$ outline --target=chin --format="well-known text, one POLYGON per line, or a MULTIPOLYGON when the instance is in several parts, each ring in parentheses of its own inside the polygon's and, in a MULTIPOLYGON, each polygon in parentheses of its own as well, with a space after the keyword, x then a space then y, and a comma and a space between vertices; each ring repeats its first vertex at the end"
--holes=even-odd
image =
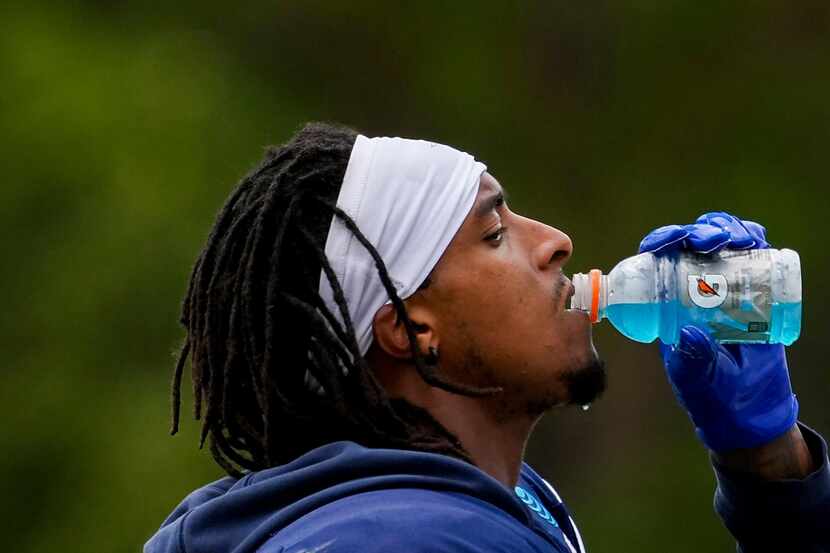
POLYGON ((594 349, 594 354, 588 362, 580 368, 566 372, 562 376, 562 380, 567 390, 568 400, 568 405, 587 405, 592 403, 602 395, 607 385, 607 374, 604 361, 598 358, 594 349))

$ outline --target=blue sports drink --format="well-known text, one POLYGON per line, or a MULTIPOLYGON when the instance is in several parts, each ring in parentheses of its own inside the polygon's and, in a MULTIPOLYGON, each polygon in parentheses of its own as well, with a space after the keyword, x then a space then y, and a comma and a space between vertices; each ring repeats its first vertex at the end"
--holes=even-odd
POLYGON ((668 344, 677 343, 680 328, 690 323, 705 328, 716 341, 723 343, 779 343, 790 345, 799 337, 801 324, 801 303, 802 297, 800 259, 796 251, 785 249, 727 250, 708 255, 684 252, 659 257, 647 252, 621 261, 606 275, 595 269, 586 274, 578 273, 573 278, 575 293, 571 301, 571 308, 587 311, 594 324, 606 317, 625 336, 640 342, 651 342, 657 338, 668 344))

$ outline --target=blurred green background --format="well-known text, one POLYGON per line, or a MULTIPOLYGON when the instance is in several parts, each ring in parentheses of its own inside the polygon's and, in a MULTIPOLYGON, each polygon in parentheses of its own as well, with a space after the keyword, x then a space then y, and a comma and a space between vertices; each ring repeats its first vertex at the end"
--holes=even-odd
MULTIPOLYGON (((827 148, 830 137, 830 5, 826 1, 717 3, 672 1, 382 2, 305 1, 270 3, 181 2, 149 5, 138 1, 5 5, 0 43, 3 198, 0 207, 4 268, 0 273, 4 302, 0 339, 4 353, 0 402, 0 462, 5 548, 19 553, 57 551, 137 551, 185 494, 222 474, 207 452, 197 450, 198 424, 185 418, 180 435, 168 437, 171 357, 183 336, 176 319, 190 270, 219 208, 233 185, 261 156, 264 145, 283 142, 307 120, 337 120, 369 134, 426 138, 455 145, 482 158, 511 194, 511 208, 569 232, 576 246, 569 272, 611 265, 634 252, 642 235, 655 226, 692 220, 704 210, 723 209, 766 224, 771 242, 801 252, 805 295, 803 336, 788 352, 803 419, 830 437, 826 351, 828 292, 820 285, 830 266, 825 250, 827 148)), ((592 552, 733 551, 732 541, 711 508, 714 475, 662 373, 655 347, 629 342, 604 323, 595 329, 595 343, 610 365, 610 389, 588 412, 571 409, 554 412, 541 423, 529 449, 529 460, 563 493, 592 552)))

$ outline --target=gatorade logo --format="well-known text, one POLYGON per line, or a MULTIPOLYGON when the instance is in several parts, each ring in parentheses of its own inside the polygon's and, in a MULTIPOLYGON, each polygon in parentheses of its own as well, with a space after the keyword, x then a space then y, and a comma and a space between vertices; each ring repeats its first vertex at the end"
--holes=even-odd
POLYGON ((718 274, 706 275, 690 275, 688 277, 688 290, 691 301, 696 305, 703 308, 714 308, 718 307, 725 301, 728 294, 727 279, 722 275, 718 274))

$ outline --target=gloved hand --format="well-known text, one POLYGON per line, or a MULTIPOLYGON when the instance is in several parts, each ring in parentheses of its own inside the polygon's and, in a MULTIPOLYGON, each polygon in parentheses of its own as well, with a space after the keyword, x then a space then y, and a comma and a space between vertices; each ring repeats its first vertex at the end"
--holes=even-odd
MULTIPOLYGON (((676 396, 694 423, 697 435, 708 448, 716 452, 755 447, 771 441, 789 430, 798 418, 798 403, 791 389, 784 347, 779 344, 718 344, 701 328, 688 324, 681 329, 678 345, 660 345, 666 372, 676 396)), ((742 221, 723 211, 703 214, 694 224, 665 226, 652 231, 641 242, 639 251, 663 255, 681 250, 712 253, 724 248, 745 249, 769 247, 764 227, 751 221, 742 221)))

